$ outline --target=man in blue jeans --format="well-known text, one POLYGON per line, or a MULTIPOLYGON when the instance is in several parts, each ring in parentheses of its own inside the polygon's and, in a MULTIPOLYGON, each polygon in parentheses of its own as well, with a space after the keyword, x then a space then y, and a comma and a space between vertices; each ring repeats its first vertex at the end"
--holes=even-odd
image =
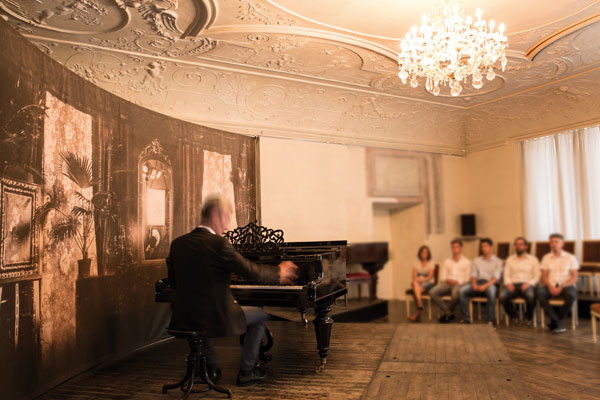
POLYGON ((505 263, 504 272, 504 286, 501 291, 500 300, 507 314, 512 321, 517 321, 517 313, 513 304, 512 300, 518 297, 523 298, 527 303, 526 316, 527 323, 530 327, 532 324, 535 305, 535 286, 539 280, 540 274, 539 261, 535 256, 528 254, 529 242, 523 237, 516 237, 514 244, 516 254, 510 256, 505 263))
POLYGON ((563 250, 564 242, 563 236, 558 233, 554 233, 549 236, 550 242, 551 252, 545 255, 542 259, 540 268, 542 273, 541 281, 537 293, 540 304, 546 313, 550 318, 550 322, 548 327, 553 334, 559 334, 566 331, 563 321, 573 306, 577 298, 577 291, 575 286, 578 276, 579 265, 574 255, 563 250), (563 299, 564 303, 557 312, 548 301, 553 297, 563 299))
POLYGON ((459 291, 461 310, 463 317, 463 323, 471 323, 471 317, 469 311, 469 301, 470 297, 479 296, 483 296, 487 297, 487 304, 486 319, 487 323, 495 326, 495 310, 496 304, 497 284, 501 277, 503 266, 502 261, 492 253, 493 243, 491 239, 487 238, 483 238, 480 242, 481 255, 474 260, 471 265, 471 282, 463 285, 459 291))

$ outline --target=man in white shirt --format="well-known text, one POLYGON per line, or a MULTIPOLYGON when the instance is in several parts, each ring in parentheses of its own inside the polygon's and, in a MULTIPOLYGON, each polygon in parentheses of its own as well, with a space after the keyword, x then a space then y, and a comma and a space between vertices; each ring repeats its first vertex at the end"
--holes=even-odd
POLYGON ((517 237, 514 242, 515 250, 516 254, 512 255, 507 259, 504 270, 504 286, 501 291, 500 300, 507 314, 511 319, 516 320, 517 316, 512 300, 518 297, 523 298, 526 302, 527 306, 526 313, 526 319, 529 326, 532 322, 535 303, 535 287, 539 280, 540 274, 539 261, 535 256, 528 254, 529 244, 525 238, 521 237, 517 237))
POLYGON ((469 302, 470 297, 479 296, 484 296, 487 298, 486 317, 486 322, 495 326, 497 285, 501 277, 503 266, 502 260, 492 253, 493 243, 491 239, 487 238, 483 238, 480 242, 480 248, 482 255, 473 260, 471 266, 470 283, 463 284, 459 290, 461 308, 463 323, 470 323, 469 302))
POLYGON ((577 293, 575 285, 578 278, 578 272, 579 266, 575 257, 571 254, 564 251, 563 248, 564 243, 562 234, 555 233, 550 235, 550 242, 551 252, 544 256, 541 263, 542 281, 538 289, 538 299, 544 310, 551 320, 548 328, 555 334, 562 333, 566 331, 563 320, 571 309, 577 298, 577 293), (562 298, 564 302, 557 313, 549 303, 550 298, 562 298))
POLYGON ((451 242, 452 257, 445 260, 441 267, 438 283, 430 292, 432 301, 439 307, 442 312, 439 323, 447 323, 455 318, 453 311, 457 304, 459 299, 459 289, 461 285, 468 282, 471 268, 471 261, 462 255, 462 241, 454 238, 451 242), (441 297, 451 293, 452 299, 448 306, 441 297))

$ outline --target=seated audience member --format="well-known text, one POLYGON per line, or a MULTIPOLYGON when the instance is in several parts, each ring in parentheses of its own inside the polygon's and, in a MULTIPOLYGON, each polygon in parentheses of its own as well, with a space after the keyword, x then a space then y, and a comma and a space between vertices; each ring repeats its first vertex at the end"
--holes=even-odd
POLYGON ((504 270, 504 285, 501 291, 500 300, 508 316, 513 320, 517 320, 517 314, 514 306, 511 300, 521 296, 527 303, 526 318, 528 325, 532 325, 533 314, 535 306, 535 285, 539 282, 540 272, 538 259, 534 256, 528 253, 529 244, 526 239, 522 237, 517 237, 514 242, 515 250, 516 254, 512 255, 507 259, 504 270))
POLYGON ((420 320, 420 314, 423 308, 421 295, 428 292, 434 285, 434 265, 431 259, 431 252, 428 246, 423 245, 419 249, 417 254, 418 258, 413 267, 413 277, 412 284, 413 294, 417 306, 417 310, 415 314, 409 317, 410 320, 416 322, 420 320))
POLYGON ((462 284, 468 283, 471 265, 471 261, 462 255, 462 241, 454 238, 451 242, 452 257, 445 260, 441 267, 438 284, 429 291, 433 302, 441 309, 443 315, 439 318, 440 323, 447 323, 451 321, 455 318, 453 311, 459 300, 459 289, 462 284), (447 294, 451 294, 452 300, 448 306, 441 297, 447 294))
POLYGON ((566 331, 563 320, 571 309, 577 297, 577 293, 575 285, 578 278, 578 272, 579 266, 575 256, 561 249, 564 247, 563 235, 556 233, 550 235, 550 244, 551 252, 545 255, 542 259, 540 268, 542 273, 541 283, 538 289, 538 299, 545 312, 550 318, 549 328, 552 332, 558 334, 566 331), (553 297, 558 297, 563 299, 564 303, 557 312, 553 308, 548 301, 553 297))
POLYGON ((485 238, 480 241, 481 256, 475 258, 471 264, 471 282, 464 285, 459 289, 461 309, 464 323, 470 323, 469 304, 469 298, 476 296, 484 296, 487 298, 486 309, 486 322, 495 326, 495 313, 497 289, 497 285, 501 277, 503 265, 501 260, 497 256, 492 253, 493 245, 492 239, 485 238))

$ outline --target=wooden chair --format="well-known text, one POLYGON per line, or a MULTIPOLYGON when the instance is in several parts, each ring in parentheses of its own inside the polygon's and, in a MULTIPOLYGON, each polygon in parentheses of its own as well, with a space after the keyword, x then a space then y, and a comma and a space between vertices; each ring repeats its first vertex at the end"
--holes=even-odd
POLYGON ((594 286, 594 281, 596 281, 596 285, 597 295, 600 296, 600 240, 587 240, 582 242, 582 261, 579 276, 588 280, 589 295, 593 296, 595 295, 594 286))
MULTIPOLYGON (((576 300, 573 305, 571 312, 572 329, 576 331, 576 327, 578 324, 578 301, 576 300)), ((564 304, 564 300, 561 298, 551 298, 548 303, 552 306, 561 306, 564 304)), ((540 319, 542 327, 546 326, 545 325, 545 313, 542 306, 538 305, 540 312, 540 319)))
MULTIPOLYGON (((550 246, 550 242, 546 241, 535 242, 535 251, 534 255, 541 261, 544 255, 548 254, 551 251, 550 246)), ((564 241, 563 250, 570 253, 575 255, 575 241, 564 241)))
POLYGON ((593 342, 596 343, 597 341, 597 319, 600 319, 600 303, 595 303, 590 306, 591 322, 592 326, 593 342))
MULTIPOLYGON (((483 296, 478 296, 476 297, 471 297, 469 300, 469 311, 471 319, 472 322, 473 318, 473 303, 477 303, 478 305, 478 319, 481 320, 481 304, 483 303, 487 303, 487 297, 483 296)), ((499 323, 499 308, 500 304, 498 297, 496 298, 495 313, 496 325, 500 324, 499 323)))
MULTIPOLYGON (((406 308, 407 316, 411 315, 410 314, 411 302, 412 302, 414 293, 412 288, 405 291, 406 299, 406 308)), ((432 314, 431 297, 429 294, 422 294, 421 298, 423 301, 427 301, 428 315, 430 321, 432 318, 432 314)), ((438 284, 439 265, 436 263, 434 271, 434 286, 438 284)))
MULTIPOLYGON (((521 298, 516 298, 511 300, 512 303, 518 306, 519 312, 519 317, 522 321, 523 318, 524 310, 527 305, 525 299, 521 298)), ((506 326, 509 327, 510 323, 510 319, 504 310, 501 304, 499 304, 500 312, 500 319, 504 318, 506 326)), ((534 306, 533 315, 533 328, 537 327, 537 302, 534 306)))

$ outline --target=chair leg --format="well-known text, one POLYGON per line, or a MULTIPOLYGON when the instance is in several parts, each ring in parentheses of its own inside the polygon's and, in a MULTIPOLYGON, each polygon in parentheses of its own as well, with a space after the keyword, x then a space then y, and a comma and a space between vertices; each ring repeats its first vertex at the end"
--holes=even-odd
POLYGON ((496 322, 496 326, 499 326, 500 322, 500 318, 499 303, 497 300, 495 306, 496 322))
POLYGON ((545 313, 543 307, 540 307, 542 306, 538 304, 538 308, 540 313, 540 318, 541 326, 543 329, 546 325, 545 324, 545 313))
POLYGON ((427 299, 428 307, 428 312, 429 320, 432 320, 432 308, 431 299, 427 299))
POLYGON ((597 322, 596 318, 594 314, 592 314, 591 317, 592 330, 593 340, 594 343, 597 343, 597 322))
MULTIPOLYGON (((473 322, 473 301, 471 300, 469 300, 469 317, 472 324, 473 322)), ((465 317, 467 316, 463 316, 463 320, 465 317)))
POLYGON ((574 332, 576 329, 577 310, 577 303, 576 301, 573 305, 572 310, 572 328, 574 332))
POLYGON ((410 315, 410 308, 411 296, 408 296, 406 299, 406 313, 407 319, 410 315))

